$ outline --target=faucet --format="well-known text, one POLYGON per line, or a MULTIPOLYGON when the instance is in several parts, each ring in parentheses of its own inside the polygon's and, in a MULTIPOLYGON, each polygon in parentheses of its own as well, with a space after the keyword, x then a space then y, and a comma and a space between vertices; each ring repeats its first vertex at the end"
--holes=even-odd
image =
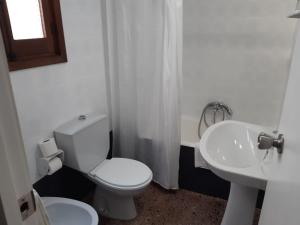
POLYGON ((278 153, 281 154, 282 154, 284 146, 284 138, 283 134, 279 134, 277 138, 271 135, 267 134, 263 132, 261 132, 258 137, 258 148, 262 150, 265 150, 273 148, 273 147, 276 148, 278 153))

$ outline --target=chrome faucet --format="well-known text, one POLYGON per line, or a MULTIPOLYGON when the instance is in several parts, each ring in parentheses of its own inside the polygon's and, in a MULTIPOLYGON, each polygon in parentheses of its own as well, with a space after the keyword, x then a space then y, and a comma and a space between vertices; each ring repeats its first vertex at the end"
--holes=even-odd
POLYGON ((258 137, 258 148, 262 150, 265 150, 273 148, 273 147, 276 148, 278 153, 280 154, 283 152, 284 144, 284 138, 283 134, 279 134, 277 138, 271 135, 267 134, 263 132, 261 132, 258 137))

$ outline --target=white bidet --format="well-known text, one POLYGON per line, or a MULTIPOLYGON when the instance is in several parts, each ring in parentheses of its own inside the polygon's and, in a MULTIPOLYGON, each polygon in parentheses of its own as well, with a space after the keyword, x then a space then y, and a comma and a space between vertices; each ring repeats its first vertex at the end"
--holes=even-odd
POLYGON ((42 200, 46 209, 51 225, 98 225, 98 216, 95 210, 90 206, 85 203, 75 200, 65 198, 51 197, 43 197, 42 200))

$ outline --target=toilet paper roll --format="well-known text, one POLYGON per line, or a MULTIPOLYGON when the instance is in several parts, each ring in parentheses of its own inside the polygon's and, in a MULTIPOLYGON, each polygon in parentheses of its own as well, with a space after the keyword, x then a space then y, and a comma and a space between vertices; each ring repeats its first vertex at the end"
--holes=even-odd
POLYGON ((58 149, 54 138, 49 138, 49 139, 42 141, 44 142, 39 143, 39 147, 41 152, 43 156, 44 157, 48 157, 58 152, 58 149))
POLYGON ((60 158, 56 157, 49 161, 49 164, 48 175, 51 175, 57 171, 62 168, 62 162, 60 158))

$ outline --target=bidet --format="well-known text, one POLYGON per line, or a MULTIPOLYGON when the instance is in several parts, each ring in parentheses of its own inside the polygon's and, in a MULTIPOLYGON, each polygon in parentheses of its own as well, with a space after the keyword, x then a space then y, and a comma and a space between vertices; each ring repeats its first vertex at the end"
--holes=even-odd
POLYGON ((43 202, 50 220, 51 225, 98 225, 98 220, 99 222, 98 216, 95 210, 90 206, 85 203, 76 200, 64 198, 52 197, 42 197, 43 202))

